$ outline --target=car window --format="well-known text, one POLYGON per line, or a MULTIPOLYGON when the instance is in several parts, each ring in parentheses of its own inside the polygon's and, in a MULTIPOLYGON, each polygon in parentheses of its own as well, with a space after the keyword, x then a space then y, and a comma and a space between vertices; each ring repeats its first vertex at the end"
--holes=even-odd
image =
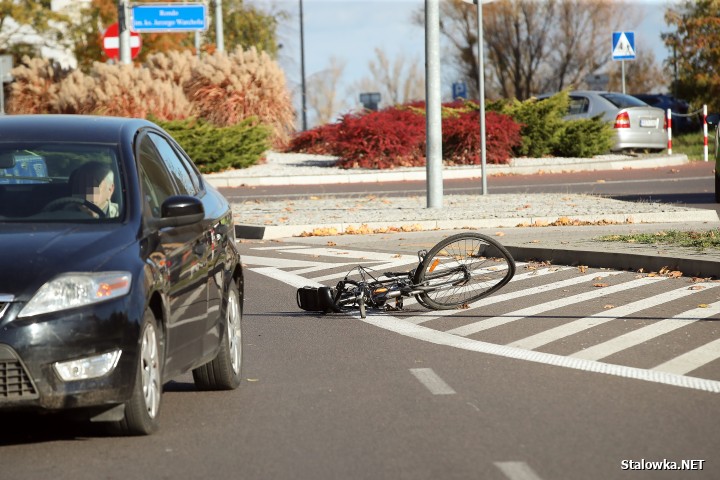
POLYGON ((170 196, 178 194, 178 191, 172 178, 158 152, 153 141, 146 135, 140 141, 138 150, 139 160, 139 170, 141 186, 143 193, 145 203, 145 207, 149 214, 157 218, 161 218, 161 204, 170 196))
POLYGON ((618 108, 624 108, 642 106, 647 106, 647 104, 641 100, 637 98, 630 95, 615 93, 606 93, 600 95, 618 108))
POLYGON ((587 113, 589 109, 589 100, 585 97, 570 96, 568 115, 574 115, 587 113))
POLYGON ((118 146, 114 144, 95 144, 66 142, 40 143, 0 143, 0 222, 26 221, 31 222, 79 222, 120 221, 124 211, 124 180, 118 162, 118 146))
POLYGON ((198 195, 198 185, 197 181, 193 181, 193 179, 187 165, 166 139, 154 133, 149 133, 148 135, 154 143, 168 170, 173 177, 178 188, 181 194, 190 195, 198 195))

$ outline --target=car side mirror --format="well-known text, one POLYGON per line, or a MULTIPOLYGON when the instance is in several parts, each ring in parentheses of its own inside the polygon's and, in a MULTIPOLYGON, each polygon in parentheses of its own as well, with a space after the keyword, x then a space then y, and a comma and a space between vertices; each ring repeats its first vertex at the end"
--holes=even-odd
POLYGON ((204 208, 201 200, 195 197, 183 195, 177 195, 166 198, 161 207, 161 218, 154 221, 155 226, 159 228, 183 226, 194 224, 202 220, 205 215, 204 208))
POLYGON ((707 116, 707 124, 713 127, 717 127, 720 123, 720 114, 716 113, 712 113, 707 116))

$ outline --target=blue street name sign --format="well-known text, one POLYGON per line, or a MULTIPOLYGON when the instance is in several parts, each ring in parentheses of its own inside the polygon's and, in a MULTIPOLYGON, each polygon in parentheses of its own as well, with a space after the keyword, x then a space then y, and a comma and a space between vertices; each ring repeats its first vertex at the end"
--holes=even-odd
POLYGON ((132 10, 132 30, 136 32, 166 32, 199 31, 206 30, 208 26, 207 17, 207 9, 205 4, 171 3, 169 4, 153 4, 133 5, 132 10))

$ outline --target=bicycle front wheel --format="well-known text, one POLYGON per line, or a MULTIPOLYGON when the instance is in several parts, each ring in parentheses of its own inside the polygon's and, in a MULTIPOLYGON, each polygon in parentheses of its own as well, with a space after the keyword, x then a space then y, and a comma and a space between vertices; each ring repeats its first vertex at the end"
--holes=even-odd
POLYGON ((467 232, 451 236, 436 244, 427 254, 416 271, 413 280, 416 287, 424 292, 416 296, 420 304, 432 309, 448 309, 464 307, 496 291, 510 281, 516 271, 515 262, 507 249, 494 239, 478 233, 467 232))

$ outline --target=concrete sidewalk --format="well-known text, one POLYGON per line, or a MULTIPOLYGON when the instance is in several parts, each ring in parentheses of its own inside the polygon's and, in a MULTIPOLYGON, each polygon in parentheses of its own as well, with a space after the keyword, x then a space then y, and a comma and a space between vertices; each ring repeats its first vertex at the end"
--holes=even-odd
MULTIPOLYGON (((365 196, 352 198, 317 196, 310 194, 306 198, 283 201, 258 201, 233 205, 237 238, 306 242, 325 244, 330 241, 340 246, 369 248, 407 253, 416 249, 417 244, 434 243, 451 230, 472 229, 495 237, 507 246, 517 260, 540 260, 560 264, 654 271, 665 269, 680 271, 687 276, 720 277, 720 250, 697 251, 690 248, 599 241, 602 236, 638 233, 654 233, 671 229, 691 231, 720 229, 720 219, 715 211, 653 202, 627 202, 593 195, 549 194, 445 195, 442 209, 427 209, 425 197, 365 196)), ((273 154, 268 155, 267 163, 242 170, 206 175, 206 181, 217 186, 238 186, 375 182, 425 179, 425 168, 406 168, 385 172, 337 169, 331 158, 297 154, 273 154)), ((518 159, 508 166, 488 165, 488 175, 518 173, 668 167, 689 163, 684 155, 658 155, 640 156, 609 155, 590 159, 518 159)), ((442 178, 477 178, 480 174, 480 167, 445 167, 442 178)))

